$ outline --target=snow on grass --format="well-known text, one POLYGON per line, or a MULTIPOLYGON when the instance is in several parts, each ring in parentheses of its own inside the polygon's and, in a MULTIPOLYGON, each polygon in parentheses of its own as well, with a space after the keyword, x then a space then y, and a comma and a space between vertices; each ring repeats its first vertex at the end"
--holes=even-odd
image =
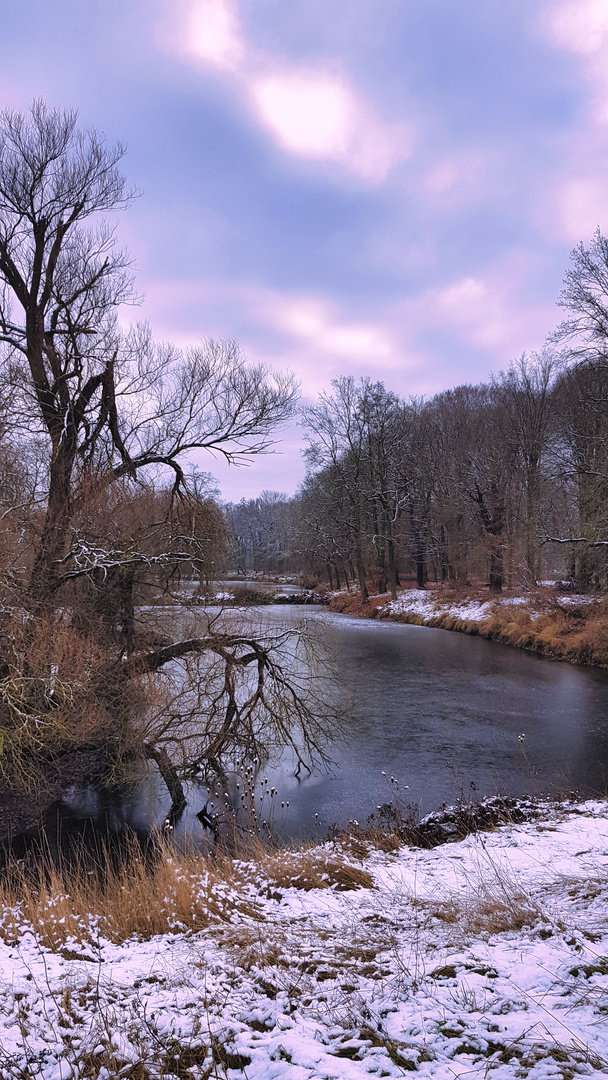
POLYGON ((574 605, 576 606, 586 604, 592 604, 597 602, 597 598, 591 596, 580 594, 570 594, 557 597, 558 603, 562 605, 574 605))
MULTIPOLYGON (((216 921, 197 933, 177 933, 113 944, 102 938, 53 951, 43 948, 33 933, 23 932, 0 946, 0 1074, 3 1080, 132 1077, 246 1077, 250 1080, 349 1080, 372 1076, 399 1077, 414 1071, 421 1077, 570 1078, 606 1076, 608 1061, 608 807, 598 802, 547 810, 532 822, 507 826, 430 850, 404 848, 389 854, 370 849, 350 883, 364 888, 298 888, 299 860, 290 855, 286 873, 250 868, 257 909, 253 915, 216 921)), ((334 844, 323 847, 319 857, 331 860, 341 855, 334 844)))
MULTIPOLYGON (((406 615, 418 617, 424 622, 447 616, 471 623, 482 623, 502 608, 515 607, 527 607, 529 616, 533 620, 541 615, 538 596, 534 599, 524 596, 496 597, 491 600, 466 599, 458 601, 444 600, 433 591, 410 589, 401 592, 395 601, 391 601, 382 608, 383 615, 406 615)), ((577 606, 596 603, 596 598, 588 596, 570 594, 554 597, 557 603, 566 606, 577 606)))
POLYGON ((472 621, 481 622, 489 617, 496 601, 486 601, 482 602, 469 600, 459 601, 448 601, 439 599, 435 593, 424 590, 411 589, 402 591, 396 600, 388 603, 383 610, 388 614, 406 614, 419 616, 424 619, 436 618, 441 615, 449 615, 465 621, 472 621))

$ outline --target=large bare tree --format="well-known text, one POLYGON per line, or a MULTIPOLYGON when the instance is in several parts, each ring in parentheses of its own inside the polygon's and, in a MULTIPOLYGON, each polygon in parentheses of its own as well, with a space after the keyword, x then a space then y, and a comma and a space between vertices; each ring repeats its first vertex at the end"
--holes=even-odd
POLYGON ((175 703, 187 703, 189 746, 196 746, 196 760, 216 763, 229 751, 294 741, 297 725, 311 752, 318 743, 315 715, 275 654, 284 638, 271 642, 222 624, 180 639, 179 626, 139 636, 134 618, 134 584, 143 573, 149 587, 156 569, 205 563, 200 557, 202 504, 192 480, 192 455, 204 449, 238 465, 271 448, 277 428, 292 414, 298 390, 293 378, 247 363, 234 341, 208 341, 185 352, 154 343, 145 325, 121 333, 116 309, 135 296, 128 258, 115 242, 114 217, 133 197, 119 169, 123 147, 108 147, 98 132, 78 130, 76 112, 50 109, 36 101, 28 114, 9 111, 0 114, 0 349, 2 387, 10 389, 13 436, 36 442, 39 466, 35 486, 41 507, 31 514, 27 558, 23 558, 19 612, 5 604, 0 636, 0 773, 21 791, 32 775, 57 777, 47 785, 50 795, 76 775, 60 763, 86 751, 116 761, 135 754, 156 761, 175 794, 176 773, 170 749, 182 744, 181 771, 193 766, 182 739, 185 713, 175 703), (151 491, 151 507, 164 506, 165 523, 151 521, 145 533, 127 528, 124 501, 151 491), (170 670, 179 687, 151 727, 153 708, 150 682, 170 670), (104 507, 116 515, 105 536, 99 533, 104 507))
POLYGON ((184 456, 200 448, 218 452, 231 461, 241 461, 270 447, 275 428, 290 414, 297 388, 290 376, 270 376, 262 366, 247 365, 235 342, 210 342, 183 355, 168 346, 157 347, 144 327, 122 336, 116 325, 116 307, 134 296, 127 255, 118 248, 108 219, 133 198, 118 168, 123 147, 108 148, 96 131, 79 132, 75 113, 52 110, 36 101, 28 115, 5 111, 0 117, 0 340, 5 343, 5 361, 19 403, 22 422, 39 425, 49 443, 47 510, 34 561, 30 591, 33 602, 48 607, 61 583, 75 498, 76 465, 101 470, 107 484, 124 476, 134 477, 153 466, 170 468, 177 489, 184 484, 184 456))

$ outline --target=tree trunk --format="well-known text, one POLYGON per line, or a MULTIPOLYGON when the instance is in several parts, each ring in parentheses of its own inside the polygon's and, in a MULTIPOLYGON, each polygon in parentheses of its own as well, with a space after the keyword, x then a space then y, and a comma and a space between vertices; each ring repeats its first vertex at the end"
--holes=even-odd
POLYGON ((493 482, 491 486, 492 504, 492 511, 488 507, 484 494, 476 484, 476 494, 472 497, 478 506, 482 525, 490 548, 489 588, 491 592, 498 593, 502 591, 504 571, 504 558, 503 535, 505 527, 506 513, 505 505, 498 496, 497 485, 493 482))
POLYGON ((369 595, 366 580, 365 569, 361 561, 357 561, 357 570, 362 602, 367 603, 369 599, 369 595))
POLYGON ((416 515, 413 497, 409 499, 409 508, 411 535, 413 539, 414 551, 414 558, 416 570, 416 580, 418 589, 424 589, 426 580, 426 564, 424 543, 422 533, 422 526, 420 520, 416 515))
POLYGON ((394 540, 392 536, 390 522, 387 522, 388 538, 388 543, 387 547, 388 553, 388 564, 390 591, 392 600, 396 600, 397 596, 397 591, 398 577, 395 557, 394 540))
POLYGON ((504 571, 504 563, 502 543, 500 537, 491 537, 492 543, 490 557, 489 588, 491 592, 498 593, 502 592, 504 571))
MULTIPOLYGON (((380 533, 380 520, 376 503, 374 502, 373 510, 375 543, 377 555, 378 581, 378 594, 386 593, 387 585, 385 543, 386 537, 380 533)), ((380 511, 380 517, 385 518, 382 509, 380 511)))
POLYGON ((145 751, 148 758, 157 764, 161 776, 166 786, 172 801, 167 820, 167 824, 173 827, 179 822, 187 804, 183 786, 179 778, 177 771, 164 747, 158 749, 150 744, 145 744, 145 751))
POLYGON ((446 536, 446 530, 444 524, 441 524, 440 528, 439 543, 439 552, 440 578, 443 583, 451 578, 446 536))
POLYGON ((538 545, 538 526, 540 495, 540 489, 537 465, 533 464, 528 471, 526 486, 526 543, 525 562, 531 585, 535 585, 540 575, 541 569, 541 560, 538 545))
POLYGON ((367 587, 365 571, 359 536, 357 536, 356 547, 356 566, 362 601, 365 603, 369 601, 369 596, 367 587))
POLYGON ((417 537, 416 542, 415 558, 416 566, 416 576, 417 588, 421 590, 425 588, 426 580, 426 564, 424 547, 419 537, 417 537))
POLYGON ((74 454, 63 446, 57 450, 51 463, 50 471, 48 505, 44 524, 32 571, 29 592, 33 601, 43 609, 49 609, 53 603, 53 598, 57 588, 58 565, 65 554, 65 548, 71 520, 71 481, 74 459, 74 454))

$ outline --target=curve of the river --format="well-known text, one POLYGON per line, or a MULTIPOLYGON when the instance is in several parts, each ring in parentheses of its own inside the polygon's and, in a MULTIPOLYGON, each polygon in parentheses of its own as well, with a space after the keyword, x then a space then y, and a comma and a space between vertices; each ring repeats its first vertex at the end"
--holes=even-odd
MULTIPOLYGON (((321 836, 330 824, 356 819, 362 822, 380 805, 398 796, 424 813, 460 797, 535 794, 563 795, 573 790, 590 794, 605 793, 608 783, 608 673, 556 662, 476 637, 425 627, 370 621, 295 607, 265 608, 261 617, 272 625, 305 618, 310 628, 322 627, 335 656, 338 692, 350 705, 345 739, 330 745, 335 768, 297 781, 288 756, 263 774, 278 791, 273 802, 275 827, 286 835, 321 836)), ((162 820, 168 804, 162 787, 152 785, 114 809, 138 829, 162 820)), ((194 789, 179 831, 202 836, 196 814, 205 800, 205 791, 194 789)), ((74 806, 87 812, 87 805, 76 799, 74 806)))
POLYGON ((532 793, 563 794, 575 789, 592 794, 605 793, 608 782, 608 673, 556 662, 479 638, 426 627, 366 621, 344 615, 326 616, 344 692, 355 700, 346 744, 334 746, 335 775, 318 774, 299 784, 284 768, 268 774, 290 804, 289 815, 293 827, 311 828, 317 813, 324 826, 350 818, 364 820, 371 809, 395 796, 391 775, 398 781, 401 800, 419 806, 423 813, 460 797, 532 793))

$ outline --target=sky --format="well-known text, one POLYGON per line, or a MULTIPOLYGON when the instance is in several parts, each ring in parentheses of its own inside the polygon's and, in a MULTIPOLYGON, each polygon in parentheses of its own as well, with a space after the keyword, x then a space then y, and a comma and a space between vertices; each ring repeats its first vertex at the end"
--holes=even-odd
MULTIPOLYGON (((250 360, 295 373, 309 402, 338 375, 371 376, 402 396, 429 395, 459 383, 483 381, 524 352, 537 351, 561 317, 556 303, 572 247, 608 226, 608 0, 85 0, 0 0, 0 103, 23 110, 38 96, 52 106, 78 107, 82 126, 94 126, 128 147, 123 170, 142 193, 118 223, 120 239, 131 250, 143 303, 123 313, 124 321, 148 318, 155 336, 187 346, 209 337, 235 337, 250 360)), ((252 498, 265 488, 293 493, 303 475, 302 430, 294 424, 281 434, 276 454, 237 470, 210 458, 199 463, 218 478, 225 499, 252 498)))

